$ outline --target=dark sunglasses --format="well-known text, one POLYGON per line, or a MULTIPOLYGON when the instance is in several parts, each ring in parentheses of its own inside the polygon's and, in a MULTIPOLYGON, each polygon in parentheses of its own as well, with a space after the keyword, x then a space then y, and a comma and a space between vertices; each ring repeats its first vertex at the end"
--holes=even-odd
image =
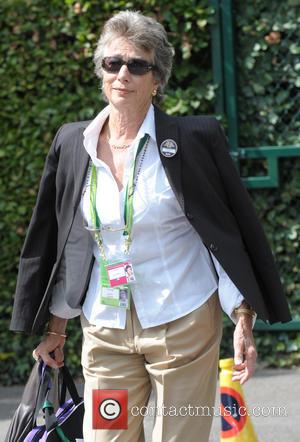
POLYGON ((134 75, 144 75, 150 71, 155 69, 155 65, 154 65, 143 59, 135 58, 131 58, 126 61, 119 57, 115 56, 113 57, 104 57, 102 61, 102 67, 106 72, 111 73, 118 73, 123 65, 126 65, 130 73, 134 75))

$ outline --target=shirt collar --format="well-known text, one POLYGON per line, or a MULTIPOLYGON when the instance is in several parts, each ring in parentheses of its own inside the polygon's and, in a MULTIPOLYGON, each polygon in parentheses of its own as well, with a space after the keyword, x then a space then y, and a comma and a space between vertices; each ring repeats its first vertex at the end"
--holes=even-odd
POLYGON ((98 160, 97 157, 97 144, 99 135, 104 124, 109 114, 110 106, 108 105, 98 114, 86 128, 83 133, 83 138, 84 136, 83 143, 84 147, 94 163, 96 164, 98 160))
MULTIPOLYGON (((84 138, 83 143, 86 150, 89 155, 95 164, 99 162, 97 158, 97 144, 100 132, 106 120, 109 115, 110 110, 110 106, 108 105, 96 116, 83 132, 83 136, 84 138)), ((148 110, 144 120, 140 127, 135 140, 136 141, 140 140, 146 133, 150 135, 154 142, 156 142, 155 124, 154 113, 154 107, 151 103, 148 110)))
POLYGON ((146 115, 144 120, 138 132, 136 139, 138 140, 142 138, 146 133, 150 135, 154 142, 156 142, 155 124, 154 113, 154 106, 151 104, 146 115))

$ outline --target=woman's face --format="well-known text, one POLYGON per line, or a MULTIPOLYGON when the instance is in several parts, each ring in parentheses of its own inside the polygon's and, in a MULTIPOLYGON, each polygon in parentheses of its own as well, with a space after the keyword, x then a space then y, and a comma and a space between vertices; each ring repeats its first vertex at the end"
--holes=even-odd
MULTIPOLYGON (((143 75, 134 75, 130 73, 126 65, 123 65, 118 73, 109 73, 103 70, 103 91, 109 102, 112 105, 121 111, 124 110, 133 111, 133 109, 142 110, 148 108, 152 100, 152 92, 158 85, 155 79, 152 70, 143 75)), ((153 64, 153 53, 145 51, 134 46, 123 37, 119 37, 105 47, 104 53, 104 57, 108 57, 117 56, 126 61, 130 58, 140 58, 153 64)))

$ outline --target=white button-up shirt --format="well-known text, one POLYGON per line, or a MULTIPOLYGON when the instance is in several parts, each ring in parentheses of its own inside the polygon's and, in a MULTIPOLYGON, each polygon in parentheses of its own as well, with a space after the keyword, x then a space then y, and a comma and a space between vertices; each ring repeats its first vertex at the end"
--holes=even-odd
MULTIPOLYGON (((84 131, 84 146, 97 170, 97 183, 96 206, 102 224, 116 227, 124 225, 124 199, 131 166, 134 160, 139 141, 147 133, 150 137, 135 190, 133 201, 133 219, 132 242, 130 254, 136 280, 131 286, 132 298, 142 327, 146 328, 172 321, 189 313, 201 306, 218 289, 221 306, 234 322, 233 308, 238 307, 244 298, 216 259, 207 249, 198 234, 188 221, 179 204, 168 181, 160 159, 155 132, 154 109, 151 105, 134 141, 126 154, 123 182, 123 191, 119 190, 109 166, 97 157, 97 144, 101 129, 109 114, 109 106, 102 110, 84 131)), ((100 303, 100 270, 99 263, 100 255, 98 247, 95 243, 93 251, 95 259, 85 300, 82 307, 83 313, 91 324, 107 327, 124 329, 126 325, 126 308, 108 306, 100 303)), ((71 309, 64 301, 63 296, 56 291, 54 286, 50 312, 60 317, 70 318, 80 314, 80 309, 71 309)), ((124 239, 122 230, 111 232, 104 230, 102 234, 107 256, 115 256, 122 248, 124 239)), ((90 182, 86 180, 80 206, 86 223, 91 226, 90 207, 90 182)))

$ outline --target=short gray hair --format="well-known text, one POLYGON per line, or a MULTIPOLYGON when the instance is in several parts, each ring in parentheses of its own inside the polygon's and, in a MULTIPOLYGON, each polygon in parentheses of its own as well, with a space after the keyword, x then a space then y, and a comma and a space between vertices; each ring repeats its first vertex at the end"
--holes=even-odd
POLYGON ((117 37, 123 37, 136 47, 148 51, 153 51, 154 55, 154 63, 157 69, 153 71, 155 78, 159 85, 157 90, 157 94, 153 100, 158 103, 162 100, 163 92, 171 74, 174 50, 167 38, 167 34, 163 26, 153 18, 148 17, 137 11, 123 11, 116 14, 105 23, 103 30, 98 41, 94 55, 95 73, 102 80, 102 63, 105 47, 113 41, 117 37))

